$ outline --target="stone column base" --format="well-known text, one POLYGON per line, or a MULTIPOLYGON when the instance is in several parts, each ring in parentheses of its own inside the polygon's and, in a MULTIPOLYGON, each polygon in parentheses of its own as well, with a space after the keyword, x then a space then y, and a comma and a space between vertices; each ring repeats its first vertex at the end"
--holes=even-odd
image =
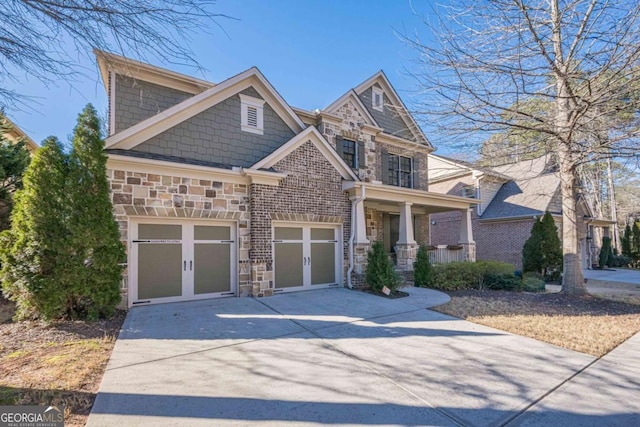
POLYGON ((251 294, 253 297, 264 296, 268 296, 273 294, 273 271, 269 269, 270 265, 267 263, 252 263, 251 268, 251 294))
POLYGON ((353 272, 356 274, 364 274, 367 265, 367 261, 368 251, 371 245, 368 243, 355 243, 354 246, 354 268, 353 272))
POLYGON ((417 253, 419 246, 417 243, 402 244, 398 243, 395 247, 396 253, 397 264, 396 266, 398 270, 405 271, 412 271, 417 257, 417 253))

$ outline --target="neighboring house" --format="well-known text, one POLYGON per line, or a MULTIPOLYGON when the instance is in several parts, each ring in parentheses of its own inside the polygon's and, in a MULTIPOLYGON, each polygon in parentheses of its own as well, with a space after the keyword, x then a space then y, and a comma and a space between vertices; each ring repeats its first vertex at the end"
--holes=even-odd
MULTIPOLYGON (((398 270, 411 271, 419 243, 428 243, 429 213, 457 210, 470 218, 469 209, 476 202, 472 199, 428 192, 428 154, 434 149, 413 119, 382 71, 377 73, 322 110, 310 111, 290 107, 256 67, 215 84, 100 51, 96 56, 109 99, 109 135, 105 142, 114 210, 128 254, 125 288, 129 305, 229 296, 268 295, 278 292, 361 284, 367 253, 371 240, 382 240, 390 253, 394 253, 398 270)), ((463 225, 459 242, 466 259, 475 260, 475 247, 471 230, 463 225)))
POLYGON ((16 143, 21 140, 24 140, 26 144, 26 148, 28 149, 30 153, 34 153, 39 147, 36 143, 6 116, 2 115, 1 118, 9 128, 8 132, 5 132, 3 136, 7 140, 11 143, 16 143))
MULTIPOLYGON (((522 249, 531 232, 534 222, 548 210, 553 215, 562 239, 562 206, 559 174, 547 156, 536 159, 490 168, 479 167, 468 163, 430 154, 429 165, 429 182, 431 191, 477 198, 479 202, 472 213, 472 227, 476 245, 477 260, 496 260, 514 264, 518 269, 522 269, 522 249)), ((580 197, 577 205, 578 217, 582 219, 578 224, 578 230, 583 268, 588 268, 597 263, 602 236, 609 235, 612 221, 595 218, 585 198, 580 197)), ((456 243, 460 219, 460 214, 453 212, 431 215, 431 245, 448 245, 456 243)))

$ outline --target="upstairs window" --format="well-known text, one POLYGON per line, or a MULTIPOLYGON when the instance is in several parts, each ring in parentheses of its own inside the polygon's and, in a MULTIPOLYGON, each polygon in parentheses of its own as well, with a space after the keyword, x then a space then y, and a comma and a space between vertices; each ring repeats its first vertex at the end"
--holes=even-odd
POLYGON ((413 160, 412 158, 396 155, 389 155, 389 173, 390 185, 392 185, 407 188, 414 188, 413 177, 413 160))
POLYGON ((264 130, 263 115, 263 110, 265 101, 264 100, 241 94, 240 93, 241 105, 241 127, 242 131, 263 135, 264 130))
POLYGON ((348 166, 355 170, 365 167, 365 153, 364 142, 346 139, 340 136, 336 136, 336 150, 348 166))
POLYGON ((379 88, 374 86, 373 88, 372 86, 372 108, 373 108, 379 111, 383 111, 384 97, 382 89, 379 88))

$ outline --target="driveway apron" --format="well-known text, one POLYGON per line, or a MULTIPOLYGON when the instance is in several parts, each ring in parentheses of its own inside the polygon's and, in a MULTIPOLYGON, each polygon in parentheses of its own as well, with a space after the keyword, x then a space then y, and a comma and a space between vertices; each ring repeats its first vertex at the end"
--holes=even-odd
POLYGON ((235 298, 140 307, 130 310, 114 350, 89 419, 88 426, 143 425, 262 426, 351 425, 501 425, 521 422, 530 410, 539 409, 553 391, 561 390, 567 380, 595 361, 593 357, 436 313, 425 308, 448 301, 447 295, 426 289, 409 288, 409 298, 389 300, 357 291, 332 289, 285 294, 263 299, 235 298))

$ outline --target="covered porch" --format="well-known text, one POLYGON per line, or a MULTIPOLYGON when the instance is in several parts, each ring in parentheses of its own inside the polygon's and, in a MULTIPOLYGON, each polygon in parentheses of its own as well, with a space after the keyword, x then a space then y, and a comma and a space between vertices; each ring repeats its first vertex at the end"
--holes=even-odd
POLYGON ((460 222, 459 247, 454 249, 438 248, 432 252, 432 260, 436 262, 446 262, 455 260, 468 261, 475 261, 475 244, 472 233, 470 208, 479 202, 473 199, 373 183, 359 182, 343 182, 343 189, 348 192, 352 205, 352 239, 350 239, 350 268, 357 274, 362 274, 366 268, 367 252, 372 242, 382 241, 387 252, 395 262, 398 270, 411 271, 416 258, 419 245, 429 245, 429 214, 457 210, 462 211, 464 220, 460 222), (444 255, 448 250, 456 253, 444 255))

